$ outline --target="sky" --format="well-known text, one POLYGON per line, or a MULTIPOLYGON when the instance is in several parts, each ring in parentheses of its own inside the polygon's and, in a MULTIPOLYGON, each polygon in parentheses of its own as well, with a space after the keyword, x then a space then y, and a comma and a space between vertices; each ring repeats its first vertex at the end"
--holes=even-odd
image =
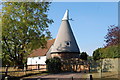
POLYGON ((69 21, 75 37, 81 52, 86 52, 89 54, 87 55, 92 55, 94 50, 98 48, 103 47, 105 38, 104 38, 107 33, 108 26, 113 25, 118 25, 118 3, 116 2, 52 2, 49 8, 48 15, 49 18, 54 20, 54 23, 50 25, 49 30, 50 28, 51 33, 53 38, 56 38, 61 22, 63 16, 67 8, 69 11, 69 17, 73 19, 75 21, 69 21))
MULTIPOLYGON (((69 11, 69 17, 73 19, 75 21, 69 21, 75 37, 81 52, 86 52, 89 54, 87 55, 92 55, 94 50, 96 50, 98 48, 103 47, 105 38, 104 38, 107 33, 108 26, 113 25, 118 25, 118 2, 52 2, 49 8, 48 14, 47 12, 49 18, 54 20, 54 23, 50 25, 49 29, 51 32, 53 38, 56 38, 61 22, 61 21, 66 10, 67 8, 69 11)), ((0 7, 1 9, 1 4, 0 7)))

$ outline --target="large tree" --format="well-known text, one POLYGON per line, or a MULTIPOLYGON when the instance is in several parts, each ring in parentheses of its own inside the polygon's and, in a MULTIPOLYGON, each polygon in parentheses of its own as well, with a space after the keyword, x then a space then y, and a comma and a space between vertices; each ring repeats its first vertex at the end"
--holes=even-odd
POLYGON ((112 55, 113 54, 115 55, 111 57, 120 57, 120 26, 119 26, 112 25, 108 27, 108 32, 106 36, 105 37, 105 41, 106 43, 105 48, 109 48, 107 49, 108 53, 110 51, 110 53, 107 54, 110 54, 112 51, 112 55), (115 52, 113 52, 113 51, 114 51, 115 52))
POLYGON ((34 49, 37 49, 39 47, 45 47, 46 40, 50 39, 51 37, 49 29, 48 31, 49 24, 53 23, 53 20, 48 18, 48 12, 50 4, 49 2, 5 2, 3 3, 2 12, 2 47, 3 51, 2 55, 3 65, 5 64, 9 64, 10 63, 14 65, 22 65, 26 62, 26 58, 29 53, 34 49))

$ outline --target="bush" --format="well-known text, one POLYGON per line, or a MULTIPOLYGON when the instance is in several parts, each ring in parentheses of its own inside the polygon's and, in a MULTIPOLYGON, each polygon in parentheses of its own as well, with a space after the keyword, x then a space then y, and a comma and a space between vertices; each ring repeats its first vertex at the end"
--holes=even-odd
POLYGON ((101 57, 101 49, 103 48, 100 48, 96 49, 93 53, 93 58, 95 61, 100 59, 101 57))
POLYGON ((81 59, 83 60, 87 60, 88 55, 87 54, 86 52, 82 52, 80 56, 81 59))
POLYGON ((56 57, 49 59, 46 60, 46 63, 48 72, 53 73, 57 73, 61 72, 61 62, 60 58, 56 57))
POLYGON ((113 45, 115 46, 110 46, 102 48, 100 48, 96 49, 93 53, 93 59, 96 60, 102 59, 105 58, 120 58, 120 53, 119 49, 120 51, 119 47, 120 49, 119 45, 113 45))

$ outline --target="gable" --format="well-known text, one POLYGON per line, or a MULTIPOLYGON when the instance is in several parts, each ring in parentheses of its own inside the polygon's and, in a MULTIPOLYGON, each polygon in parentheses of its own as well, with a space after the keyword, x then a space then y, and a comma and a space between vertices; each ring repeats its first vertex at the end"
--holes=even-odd
POLYGON ((27 57, 34 57, 41 56, 45 56, 47 52, 48 52, 50 48, 53 44, 55 40, 56 39, 51 39, 53 40, 48 40, 45 48, 41 49, 43 48, 39 48, 32 51, 32 53, 27 57))

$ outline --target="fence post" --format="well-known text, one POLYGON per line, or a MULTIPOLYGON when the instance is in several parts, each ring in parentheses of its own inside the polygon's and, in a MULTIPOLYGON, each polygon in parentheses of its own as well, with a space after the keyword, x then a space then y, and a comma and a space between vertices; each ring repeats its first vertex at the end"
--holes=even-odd
POLYGON ((90 80, 93 80, 92 75, 90 75, 90 80))
POLYGON ((5 76, 5 80, 8 80, 8 75, 7 77, 8 69, 8 65, 6 65, 6 69, 5 76))
POLYGON ((89 66, 88 64, 89 70, 89 74, 91 71, 90 64, 89 66))
POLYGON ((6 69, 5 76, 7 76, 8 70, 8 65, 6 65, 6 69))
POLYGON ((40 68, 40 64, 38 64, 38 71, 40 68))
POLYGON ((24 63, 24 74, 26 74, 26 65, 24 63))
POLYGON ((24 63, 24 71, 26 71, 26 65, 24 63))
POLYGON ((8 77, 6 75, 5 80, 8 80, 8 77))
POLYGON ((73 80, 73 76, 72 79, 73 80))

